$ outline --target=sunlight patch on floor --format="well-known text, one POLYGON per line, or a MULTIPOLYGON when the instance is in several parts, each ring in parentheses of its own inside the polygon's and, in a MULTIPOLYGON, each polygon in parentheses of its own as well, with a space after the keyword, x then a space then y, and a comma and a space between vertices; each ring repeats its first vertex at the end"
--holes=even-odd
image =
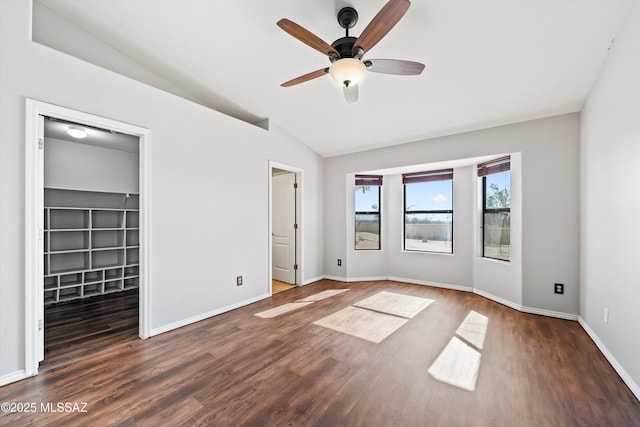
POLYGON ((277 307, 261 312, 254 315, 262 318, 272 318, 298 309, 306 306, 313 303, 311 302, 294 302, 290 303, 287 303, 277 307))
POLYGON ((310 302, 319 301, 341 293, 350 290, 348 289, 331 289, 327 290, 314 294, 310 295, 302 299, 298 300, 298 302, 310 302))
POLYGON ((477 348, 482 351, 488 324, 488 318, 474 311, 471 311, 464 320, 455 333, 477 348))
POLYGON ((474 391, 479 371, 481 359, 481 354, 477 351, 456 337, 453 337, 428 370, 428 371, 435 379, 469 391, 474 391))
POLYGON ((322 300, 349 290, 350 289, 330 289, 309 296, 294 302, 284 304, 255 314, 255 316, 263 318, 273 318, 278 316, 298 309, 314 303, 314 302, 322 300))
POLYGON ((437 380, 470 391, 474 392, 481 363, 481 354, 486 336, 488 325, 488 317, 471 310, 458 328, 454 336, 429 368, 428 372, 437 380))
POLYGON ((408 319, 398 317, 369 310, 356 307, 350 306, 328 316, 313 323, 314 324, 366 340, 375 343, 379 343, 406 323, 408 319))
POLYGON ((433 300, 409 295, 382 291, 367 298, 353 305, 354 306, 392 315, 408 318, 412 318, 433 302, 433 300))

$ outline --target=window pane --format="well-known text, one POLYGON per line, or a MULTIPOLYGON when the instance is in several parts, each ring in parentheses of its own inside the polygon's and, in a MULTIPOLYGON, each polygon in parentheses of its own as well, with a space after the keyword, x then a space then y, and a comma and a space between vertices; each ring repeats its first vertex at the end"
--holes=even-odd
POLYGON ((355 193, 355 212, 379 212, 379 194, 380 186, 356 186, 355 193))
POLYGON ((510 252, 510 212, 501 212, 499 213, 484 213, 484 256, 504 260, 509 260, 510 252))
POLYGON ((405 184, 405 211, 444 210, 452 210, 452 180, 441 181, 405 184))
POLYGON ((355 219, 355 249, 380 249, 380 214, 356 214, 355 219))
MULTIPOLYGON (((405 214, 405 250, 411 250, 437 252, 452 253, 452 214, 447 213, 441 214, 410 214, 405 214)), ((407 192, 413 184, 407 186, 407 192)))
POLYGON ((485 209, 493 209, 510 208, 510 200, 511 190, 510 186, 511 182, 510 177, 510 171, 484 176, 486 188, 485 209))

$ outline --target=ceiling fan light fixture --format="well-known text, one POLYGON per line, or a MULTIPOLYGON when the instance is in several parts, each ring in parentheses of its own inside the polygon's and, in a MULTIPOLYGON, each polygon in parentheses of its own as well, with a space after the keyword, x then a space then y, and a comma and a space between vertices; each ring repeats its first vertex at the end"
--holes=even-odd
POLYGON ((80 127, 76 126, 70 126, 67 131, 68 134, 73 137, 78 139, 85 138, 87 135, 87 131, 84 129, 80 127))
POLYGON ((365 75, 366 67, 362 61, 352 58, 344 58, 334 62, 333 62, 329 68, 329 73, 336 82, 342 86, 346 86, 355 85, 362 81, 365 75))

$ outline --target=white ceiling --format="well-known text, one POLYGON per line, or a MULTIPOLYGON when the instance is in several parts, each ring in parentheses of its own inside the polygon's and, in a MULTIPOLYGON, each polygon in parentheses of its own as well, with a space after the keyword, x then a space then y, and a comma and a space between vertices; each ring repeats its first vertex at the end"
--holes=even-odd
POLYGON ((137 153, 139 152, 139 138, 135 136, 92 127, 56 119, 48 118, 44 120, 44 134, 45 138, 51 138, 116 150, 137 153), (85 130, 87 134, 86 138, 79 139, 70 136, 67 132, 70 126, 78 127, 85 130))
POLYGON ((564 113, 579 111, 629 10, 630 0, 501 0, 439 1, 415 0, 402 20, 364 59, 386 58, 412 60, 427 64, 423 75, 411 77, 369 73, 361 84, 359 102, 346 105, 341 92, 328 75, 297 86, 282 88, 280 83, 329 65, 328 59, 278 28, 275 23, 283 17, 294 21, 329 43, 345 35, 335 16, 342 6, 356 7, 360 19, 350 35, 357 36, 387 1, 383 0, 124 0, 39 0, 43 4, 142 64, 169 79, 176 86, 225 112, 224 98, 231 101, 239 111, 228 113, 246 120, 270 119, 322 155, 330 156, 564 113))

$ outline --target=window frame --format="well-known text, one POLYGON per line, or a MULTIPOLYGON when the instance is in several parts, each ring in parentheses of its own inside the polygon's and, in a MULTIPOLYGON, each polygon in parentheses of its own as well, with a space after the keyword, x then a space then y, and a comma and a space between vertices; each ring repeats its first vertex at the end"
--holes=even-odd
POLYGON ((411 173, 402 174, 403 190, 403 251, 408 252, 454 255, 454 202, 453 198, 454 194, 454 177, 453 168, 448 169, 444 169, 411 173), (407 249, 406 244, 407 236, 406 238, 407 215, 412 214, 451 214, 450 233, 451 248, 449 252, 415 249, 407 249), (451 209, 443 210, 415 210, 407 211, 407 185, 417 184, 429 182, 436 182, 438 181, 451 181, 451 209))
POLYGON ((378 211, 359 211, 355 209, 355 190, 354 192, 354 251, 378 251, 382 250, 382 205, 381 205, 383 177, 380 175, 355 175, 355 189, 357 191, 359 187, 363 187, 368 186, 373 187, 377 187, 378 191, 378 211), (358 241, 357 238, 357 222, 358 215, 377 215, 378 219, 378 248, 357 248, 358 241))
POLYGON ((486 247, 486 214, 490 214, 509 213, 509 223, 511 218, 511 207, 505 208, 487 208, 487 176, 495 174, 509 172, 509 179, 511 180, 510 156, 505 156, 478 165, 478 177, 482 179, 481 219, 482 227, 482 235, 481 252, 482 258, 505 262, 511 262, 511 237, 509 234, 509 258, 507 259, 488 256, 485 251, 486 247))

